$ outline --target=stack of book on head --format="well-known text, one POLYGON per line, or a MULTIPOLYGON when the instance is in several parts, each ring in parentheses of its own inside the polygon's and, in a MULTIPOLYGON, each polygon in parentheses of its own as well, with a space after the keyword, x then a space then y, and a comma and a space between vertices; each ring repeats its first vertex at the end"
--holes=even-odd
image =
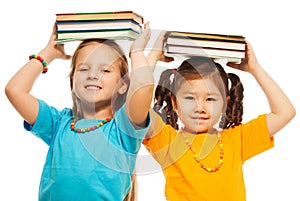
POLYGON ((202 33, 186 32, 172 31, 168 31, 166 37, 165 55, 169 55, 174 56, 178 55, 183 56, 206 56, 215 59, 225 59, 230 62, 239 62, 245 57, 245 53, 246 45, 245 37, 240 35, 232 35, 214 34, 202 33))
POLYGON ((142 25, 144 22, 142 16, 132 11, 118 11, 114 12, 78 13, 62 13, 56 14, 57 36, 57 42, 64 42, 78 40, 83 40, 89 38, 119 39, 133 40, 138 37, 142 30, 142 25))

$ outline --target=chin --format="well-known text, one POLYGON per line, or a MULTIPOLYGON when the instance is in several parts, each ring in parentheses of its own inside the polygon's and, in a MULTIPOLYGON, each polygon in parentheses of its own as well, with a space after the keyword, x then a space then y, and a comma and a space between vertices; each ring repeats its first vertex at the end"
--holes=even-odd
POLYGON ((196 133, 200 134, 198 133, 208 133, 209 131, 209 129, 207 128, 203 129, 198 129, 197 128, 196 133))

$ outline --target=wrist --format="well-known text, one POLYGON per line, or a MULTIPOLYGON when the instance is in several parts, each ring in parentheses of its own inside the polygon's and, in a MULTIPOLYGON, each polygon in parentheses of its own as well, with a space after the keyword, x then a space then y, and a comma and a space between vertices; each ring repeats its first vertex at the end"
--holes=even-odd
POLYGON ((43 73, 47 73, 48 69, 48 67, 47 63, 44 58, 39 55, 33 54, 29 56, 29 60, 32 60, 33 59, 41 63, 41 64, 43 68, 42 74, 43 73))
POLYGON ((48 65, 54 60, 55 60, 56 57, 54 52, 50 50, 49 50, 46 48, 42 49, 38 54, 40 56, 45 60, 48 65))
POLYGON ((144 58, 145 56, 143 52, 144 51, 130 51, 129 56, 130 58, 143 56, 144 58))
POLYGON ((257 75, 261 74, 262 70, 263 71, 265 70, 258 64, 254 67, 256 68, 254 68, 249 72, 255 77, 257 75))

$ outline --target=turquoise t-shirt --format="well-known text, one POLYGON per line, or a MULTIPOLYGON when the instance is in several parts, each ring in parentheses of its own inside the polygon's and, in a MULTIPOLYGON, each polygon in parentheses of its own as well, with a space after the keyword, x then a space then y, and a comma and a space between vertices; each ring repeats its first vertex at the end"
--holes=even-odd
MULTIPOLYGON (((40 184, 39 197, 39 201, 98 201, 105 200, 114 201, 123 200, 131 188, 131 182, 130 178, 135 166, 136 158, 143 139, 149 127, 137 130, 135 129, 125 113, 124 106, 119 109, 112 120, 96 130, 81 134, 71 131, 70 124, 73 119, 71 109, 67 108, 60 111, 39 100, 39 112, 34 126, 30 126, 27 122, 23 122, 26 130, 30 131, 49 145, 49 149, 43 171, 40 184)), ((83 119, 76 122, 76 128, 84 128, 92 126, 100 121, 93 119, 83 119)), ((148 126, 150 124, 148 119, 148 126)))

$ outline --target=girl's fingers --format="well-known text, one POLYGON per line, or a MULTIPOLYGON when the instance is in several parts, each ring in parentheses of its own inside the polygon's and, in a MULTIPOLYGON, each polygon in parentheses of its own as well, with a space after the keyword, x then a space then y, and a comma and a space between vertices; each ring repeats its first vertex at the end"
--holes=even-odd
POLYGON ((149 29, 149 22, 146 22, 144 25, 144 29, 149 29))
POLYGON ((51 42, 56 41, 57 36, 56 32, 57 28, 57 26, 55 23, 53 26, 51 35, 49 39, 48 44, 53 43, 51 42))
POLYGON ((144 25, 144 30, 142 34, 143 34, 145 39, 148 40, 150 39, 150 29, 149 22, 146 22, 144 25))

